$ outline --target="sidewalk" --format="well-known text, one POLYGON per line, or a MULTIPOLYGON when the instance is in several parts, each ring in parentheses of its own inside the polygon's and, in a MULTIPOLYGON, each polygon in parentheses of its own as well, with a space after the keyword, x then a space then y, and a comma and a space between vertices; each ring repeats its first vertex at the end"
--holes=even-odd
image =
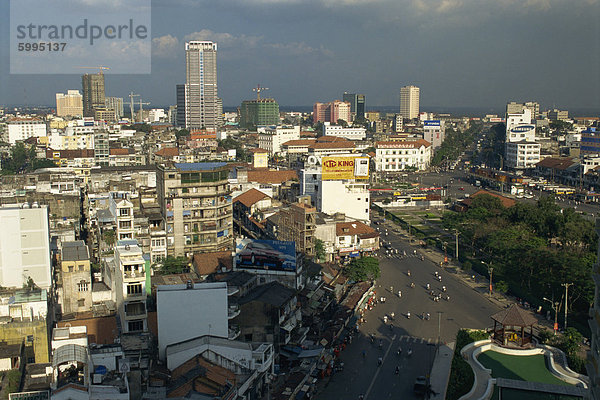
POLYGON ((432 367, 430 379, 431 388, 434 393, 430 397, 430 399, 438 399, 442 400, 446 398, 446 390, 450 373, 454 351, 455 343, 451 342, 440 346, 436 354, 432 367))

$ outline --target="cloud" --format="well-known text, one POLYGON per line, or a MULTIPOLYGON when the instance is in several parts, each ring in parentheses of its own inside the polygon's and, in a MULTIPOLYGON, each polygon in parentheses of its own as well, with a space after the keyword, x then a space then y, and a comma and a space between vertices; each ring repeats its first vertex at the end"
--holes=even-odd
POLYGON ((266 47, 276 50, 284 54, 299 56, 312 55, 318 55, 328 57, 333 57, 333 52, 327 49, 322 45, 318 48, 312 47, 303 42, 292 42, 290 43, 271 43, 266 45, 266 47))
POLYGON ((152 55, 158 57, 165 58, 173 56, 176 52, 179 47, 179 40, 175 37, 169 34, 163 36, 157 37, 152 39, 152 55))
POLYGON ((229 33, 221 33, 206 29, 188 34, 184 37, 184 41, 197 40, 208 40, 216 42, 220 46, 232 47, 237 46, 256 47, 258 43, 262 40, 262 36, 248 36, 243 34, 238 36, 233 35, 229 33))

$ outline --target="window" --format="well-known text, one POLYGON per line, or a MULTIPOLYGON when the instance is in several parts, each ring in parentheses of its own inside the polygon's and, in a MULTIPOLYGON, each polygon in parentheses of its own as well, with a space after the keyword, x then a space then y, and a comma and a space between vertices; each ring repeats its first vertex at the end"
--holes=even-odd
POLYGON ((119 211, 119 215, 122 216, 127 216, 131 215, 129 213, 129 209, 127 208, 120 208, 119 211))
POLYGON ((88 291, 89 283, 83 280, 77 284, 78 290, 80 292, 84 292, 88 291))
POLYGON ((85 305, 85 299, 79 299, 78 302, 78 307, 84 307, 85 305))
POLYGON ((141 294, 142 292, 142 284, 129 284, 131 285, 127 285, 127 293, 128 295, 132 295, 141 294))
POLYGON ((119 224, 119 228, 122 229, 130 229, 132 224, 131 221, 120 221, 119 224))
POLYGON ((79 272, 84 271, 85 266, 83 264, 79 264, 81 265, 78 265, 78 270, 81 271, 79 272))
POLYGON ((144 325, 143 320, 133 320, 128 323, 128 331, 131 332, 139 331, 143 331, 144 325))
POLYGON ((73 272, 74 268, 74 266, 70 266, 72 265, 68 266, 68 270, 69 272, 73 272))

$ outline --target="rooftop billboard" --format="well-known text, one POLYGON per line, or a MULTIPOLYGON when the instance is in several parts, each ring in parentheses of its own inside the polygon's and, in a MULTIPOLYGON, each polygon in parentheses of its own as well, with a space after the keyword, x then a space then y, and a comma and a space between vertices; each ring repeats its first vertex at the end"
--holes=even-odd
POLYGON ((246 238, 236 240, 235 259, 236 268, 261 269, 269 270, 290 271, 296 271, 296 255, 295 242, 291 241, 257 240, 246 238))
POLYGON ((369 175, 369 157, 362 157, 351 156, 347 157, 322 157, 322 180, 358 179, 368 179, 369 175))

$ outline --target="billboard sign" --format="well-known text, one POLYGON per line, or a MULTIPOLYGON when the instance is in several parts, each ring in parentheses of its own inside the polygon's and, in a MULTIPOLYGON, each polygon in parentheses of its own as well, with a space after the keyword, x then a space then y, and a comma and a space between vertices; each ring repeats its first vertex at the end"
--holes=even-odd
POLYGON ((439 120, 425 120, 424 122, 424 126, 429 126, 440 127, 441 125, 441 121, 439 120))
POLYGON ((322 180, 356 179, 368 179, 369 173, 369 157, 322 157, 322 180))
POLYGON ((236 240, 235 261, 236 268, 261 269, 267 270, 290 271, 296 271, 296 255, 295 242, 291 241, 258 240, 246 238, 236 240))

